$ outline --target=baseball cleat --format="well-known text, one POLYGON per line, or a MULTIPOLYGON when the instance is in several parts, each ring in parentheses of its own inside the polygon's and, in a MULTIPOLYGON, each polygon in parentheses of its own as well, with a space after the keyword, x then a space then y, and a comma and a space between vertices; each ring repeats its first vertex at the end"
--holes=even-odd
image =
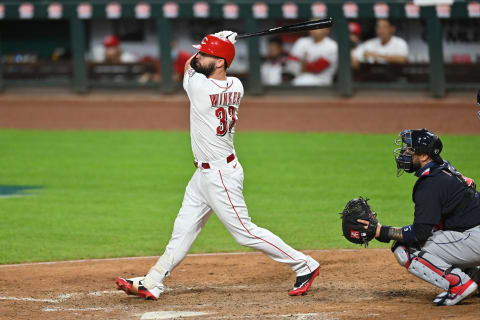
POLYGON ((143 284, 143 281, 140 281, 138 288, 138 295, 146 300, 157 300, 160 295, 160 294, 164 292, 164 288, 163 285, 159 286, 155 286, 155 287, 151 289, 147 289, 143 284))
POLYGON ((126 294, 131 295, 138 295, 138 293, 137 289, 140 282, 141 281, 143 281, 144 277, 139 277, 127 279, 118 277, 116 280, 117 288, 119 290, 123 290, 126 294))
POLYGON ((478 287, 476 283, 471 279, 463 285, 459 285, 451 288, 447 291, 441 293, 435 298, 433 302, 438 306, 442 305, 451 306, 456 304, 471 295, 476 291, 478 287))
POLYGON ((291 296, 294 296, 305 295, 310 288, 315 278, 318 276, 320 267, 319 267, 311 273, 303 276, 299 276, 296 278, 296 282, 292 290, 290 290, 288 294, 291 296))

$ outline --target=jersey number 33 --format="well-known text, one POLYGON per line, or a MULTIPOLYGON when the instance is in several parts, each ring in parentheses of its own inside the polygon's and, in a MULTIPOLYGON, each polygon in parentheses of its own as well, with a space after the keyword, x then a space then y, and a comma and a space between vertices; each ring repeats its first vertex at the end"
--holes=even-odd
POLYGON ((227 106, 229 107, 219 107, 215 109, 215 114, 218 119, 219 119, 220 123, 216 130, 216 134, 219 136, 224 136, 227 132, 230 133, 234 132, 234 127, 236 123, 237 118, 236 115, 236 111, 235 107, 231 106, 227 106))

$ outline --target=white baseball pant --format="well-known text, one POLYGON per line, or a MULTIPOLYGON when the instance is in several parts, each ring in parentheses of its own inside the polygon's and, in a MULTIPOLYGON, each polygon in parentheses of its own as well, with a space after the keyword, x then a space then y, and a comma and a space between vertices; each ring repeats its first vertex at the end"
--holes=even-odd
POLYGON ((145 287, 151 287, 161 284, 163 280, 184 258, 213 211, 239 244, 262 251, 274 260, 289 265, 298 276, 309 274, 318 268, 319 264, 316 260, 292 248, 268 230, 257 226, 251 221, 243 195, 243 185, 244 177, 242 165, 236 159, 228 164, 225 160, 209 162, 210 169, 203 169, 200 164, 187 186, 182 205, 175 221, 172 236, 163 255, 158 260, 155 266, 151 268, 145 279, 145 287))

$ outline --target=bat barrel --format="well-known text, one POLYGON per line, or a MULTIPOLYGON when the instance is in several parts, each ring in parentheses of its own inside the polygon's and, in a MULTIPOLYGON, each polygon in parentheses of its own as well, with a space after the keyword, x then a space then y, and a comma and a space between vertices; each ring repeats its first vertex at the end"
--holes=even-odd
POLYGON ((287 33, 299 32, 317 29, 328 28, 333 25, 333 19, 328 17, 327 19, 308 21, 281 27, 274 28, 267 30, 257 32, 238 35, 235 39, 242 39, 251 37, 268 35, 272 34, 287 33))

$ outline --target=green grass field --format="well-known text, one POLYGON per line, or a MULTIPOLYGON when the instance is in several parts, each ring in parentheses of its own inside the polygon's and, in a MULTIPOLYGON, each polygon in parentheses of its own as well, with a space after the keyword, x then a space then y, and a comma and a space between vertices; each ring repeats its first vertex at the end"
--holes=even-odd
MULTIPOLYGON (((81 131, 29 131, 1 130, 0 135, 0 189, 13 186, 35 186, 43 188, 27 191, 30 195, 22 197, 0 197, 0 263, 150 255, 158 255, 162 253, 171 233, 175 217, 180 207, 186 185, 194 171, 188 132, 103 132, 81 131)), ((406 174, 396 179, 393 155, 395 135, 324 134, 318 133, 237 133, 236 138, 237 153, 245 171, 245 196, 251 217, 256 224, 271 230, 297 249, 343 248, 357 247, 343 240, 338 212, 342 210, 347 200, 360 195, 371 198, 370 204, 377 212, 381 223, 398 226, 411 223, 413 215, 411 192, 416 177, 406 174)), ((480 136, 442 136, 445 150, 441 154, 469 177, 479 180, 480 136)), ((191 252, 224 252, 248 250, 236 243, 216 217, 212 216, 192 248, 191 252)), ((372 247, 386 246, 374 241, 372 247)))

